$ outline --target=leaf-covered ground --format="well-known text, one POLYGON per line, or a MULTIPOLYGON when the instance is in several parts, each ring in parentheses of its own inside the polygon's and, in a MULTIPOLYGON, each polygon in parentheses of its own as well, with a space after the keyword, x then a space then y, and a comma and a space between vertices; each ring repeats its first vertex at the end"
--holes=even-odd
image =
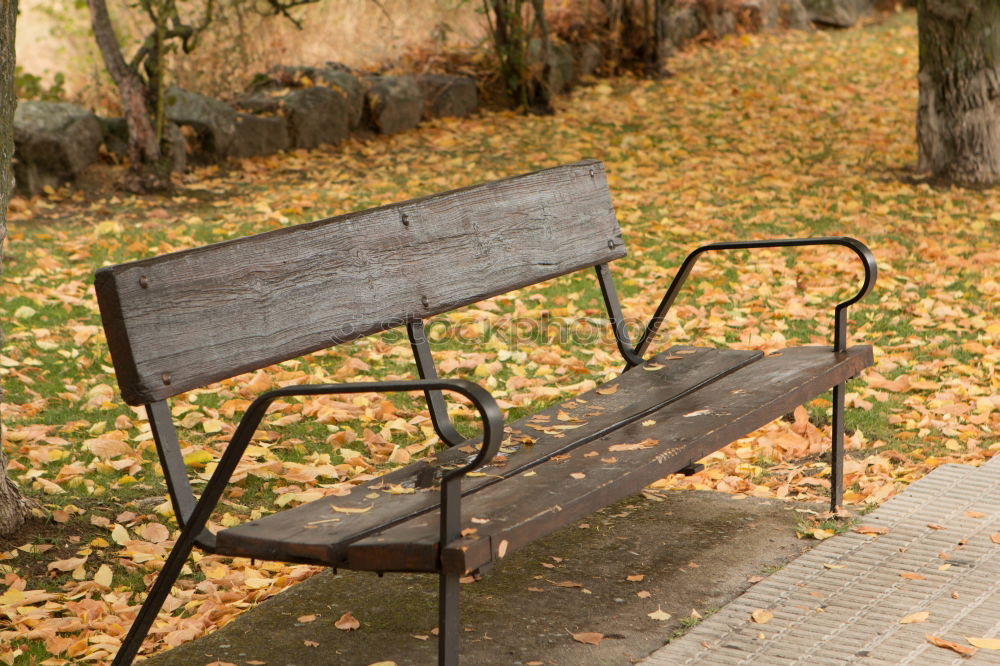
MULTIPOLYGON (((847 500, 854 511, 884 500, 946 461, 978 464, 1000 450, 1000 275, 1000 207, 996 193, 938 189, 905 181, 915 160, 916 30, 911 14, 851 31, 740 37, 677 56, 670 65, 677 76, 659 83, 625 78, 600 82, 563 99, 558 116, 527 118, 504 113, 436 122, 404 135, 242 162, 241 169, 206 167, 184 178, 182 195, 172 199, 88 196, 67 190, 43 200, 14 203, 0 302, 7 337, 0 358, 5 389, 3 441, 17 482, 42 501, 50 517, 0 545, 0 663, 103 662, 114 651, 175 534, 147 423, 119 400, 90 282, 96 268, 590 157, 604 159, 630 254, 613 267, 630 320, 644 321, 684 255, 701 242, 728 239, 827 235, 855 235, 874 249, 881 271, 876 291, 852 311, 852 337, 876 345, 876 367, 849 385, 847 500)), ((621 367, 607 334, 594 334, 602 303, 592 273, 499 297, 433 321, 436 357, 444 374, 471 377, 489 387, 515 418, 615 375, 621 367)), ((436 442, 419 401, 366 395, 348 401, 317 398, 280 402, 250 451, 214 522, 227 525, 329 492, 430 451, 436 442)), ((829 340, 833 303, 856 290, 860 274, 850 252, 809 250, 705 259, 659 341, 772 349, 829 340)), ((272 386, 300 382, 413 376, 406 336, 391 332, 183 395, 172 403, 195 479, 204 479, 249 397, 272 386)), ((653 493, 679 487, 708 488, 746 495, 815 499, 829 492, 829 468, 824 458, 830 419, 828 395, 712 455, 704 472, 654 483, 653 493)), ((224 624, 242 610, 315 572, 314 568, 194 555, 166 605, 146 650, 175 646, 224 624)))

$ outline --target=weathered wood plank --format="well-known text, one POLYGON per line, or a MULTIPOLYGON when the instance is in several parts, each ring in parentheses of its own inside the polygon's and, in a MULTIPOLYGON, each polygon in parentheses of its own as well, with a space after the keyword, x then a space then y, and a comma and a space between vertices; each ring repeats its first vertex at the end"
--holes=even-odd
POLYGON ((587 161, 150 259, 101 268, 94 283, 123 398, 132 405, 152 402, 234 375, 452 309, 572 271, 625 256, 625 252, 606 181, 603 163, 587 161))
MULTIPOLYGON (((639 367, 593 391, 509 425, 502 460, 482 468, 479 475, 463 479, 463 494, 472 493, 599 437, 654 412, 689 392, 760 358, 760 352, 676 347, 653 358, 646 368, 639 367)), ((437 489, 417 489, 414 494, 397 495, 380 492, 394 484, 413 488, 422 471, 434 471, 424 460, 352 489, 350 495, 325 498, 222 531, 217 536, 217 551, 227 554, 268 559, 310 562, 345 566, 347 544, 386 527, 433 509, 440 503, 437 489), (365 509, 364 513, 348 513, 334 508, 352 510, 365 509), (376 500, 368 497, 374 492, 380 494, 376 500)), ((471 455, 464 446, 440 452, 437 465, 462 463, 471 455)))
MULTIPOLYGON (((448 568, 464 571, 481 567, 553 531, 640 490, 653 481, 680 469, 793 409, 873 363, 871 346, 855 346, 843 354, 832 354, 830 348, 808 347, 786 349, 779 355, 765 357, 673 403, 650 417, 656 424, 644 425, 639 421, 574 450, 569 458, 534 467, 532 475, 520 474, 479 492, 463 500, 463 527, 476 532, 447 546, 443 558, 448 568), (614 444, 642 442, 651 439, 657 444, 632 450, 612 450, 614 444)), ((438 511, 432 511, 349 545, 349 568, 382 571, 435 571, 438 567, 438 511)))

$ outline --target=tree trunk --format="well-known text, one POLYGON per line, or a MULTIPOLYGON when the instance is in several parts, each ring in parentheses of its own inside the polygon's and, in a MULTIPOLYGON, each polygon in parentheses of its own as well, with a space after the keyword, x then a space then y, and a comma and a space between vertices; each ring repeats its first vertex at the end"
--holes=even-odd
MULTIPOLYGON (((6 237, 6 216, 8 204, 14 187, 12 166, 13 150, 13 119, 16 103, 14 91, 14 78, 15 56, 14 41, 17 12, 17 0, 0 0, 0 267, 2 267, 2 256, 3 242, 6 237)), ((20 528, 31 513, 33 503, 21 495, 16 485, 7 477, 7 459, 2 447, 0 447, 0 536, 7 536, 20 528)))
POLYGON ((919 149, 919 171, 937 181, 979 187, 1000 183, 1000 3, 996 0, 919 0, 918 5, 919 49, 919 97, 917 117, 917 138, 919 149))
POLYGON ((128 155, 132 169, 128 186, 135 191, 161 191, 170 189, 170 173, 172 165, 164 157, 149 106, 149 91, 141 76, 125 62, 113 28, 105 0, 87 0, 94 34, 105 65, 119 92, 123 112, 128 130, 128 155))

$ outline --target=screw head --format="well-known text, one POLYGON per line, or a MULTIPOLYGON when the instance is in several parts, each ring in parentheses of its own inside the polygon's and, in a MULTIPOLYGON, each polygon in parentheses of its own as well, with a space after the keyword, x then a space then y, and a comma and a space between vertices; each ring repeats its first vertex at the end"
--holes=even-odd
POLYGON ((404 213, 401 216, 401 220, 403 225, 408 227, 410 223, 409 219, 408 214, 404 213))
POLYGON ((163 372, 161 376, 161 380, 164 385, 170 385, 172 381, 171 373, 167 372, 163 372))
POLYGON ((614 240, 608 240, 608 248, 613 250, 615 248, 616 244, 614 240))
POLYGON ((594 168, 591 167, 589 170, 589 174, 591 178, 595 177, 595 172, 594 168))
POLYGON ((429 307, 429 300, 426 296, 422 296, 421 298, 421 302, 424 307, 429 307))
POLYGON ((144 289, 148 288, 149 282, 148 277, 144 275, 142 275, 139 279, 139 283, 140 287, 144 289))

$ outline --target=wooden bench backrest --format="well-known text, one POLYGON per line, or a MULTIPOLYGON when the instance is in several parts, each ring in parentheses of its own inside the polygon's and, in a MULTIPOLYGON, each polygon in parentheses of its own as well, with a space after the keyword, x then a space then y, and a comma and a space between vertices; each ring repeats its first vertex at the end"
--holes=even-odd
POLYGON ((123 399, 133 405, 150 403, 219 380, 446 311, 543 280, 625 256, 625 251, 610 198, 603 163, 587 161, 230 241, 99 269, 94 284, 123 399))

